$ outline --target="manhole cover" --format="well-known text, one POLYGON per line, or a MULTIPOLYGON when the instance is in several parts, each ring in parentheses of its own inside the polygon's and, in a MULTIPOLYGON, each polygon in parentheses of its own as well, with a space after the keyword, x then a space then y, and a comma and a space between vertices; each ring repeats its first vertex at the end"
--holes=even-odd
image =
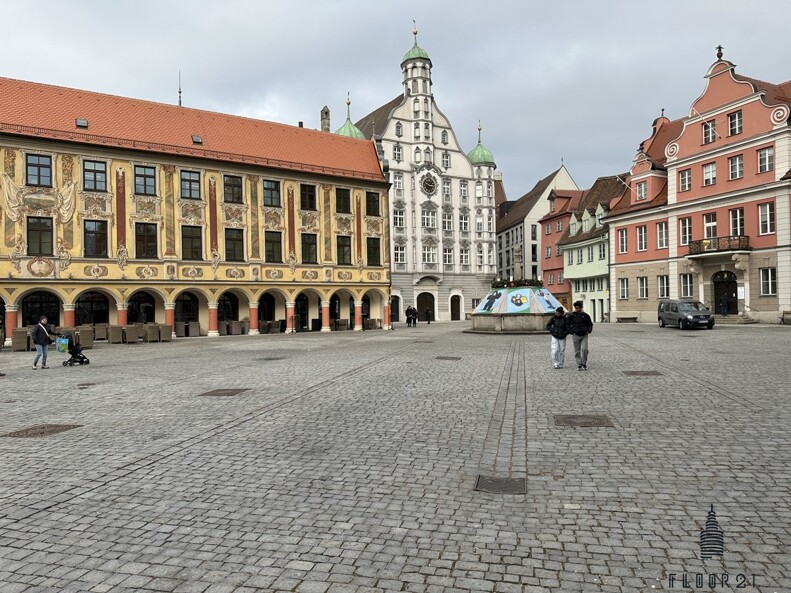
POLYGON ((479 475, 477 479, 474 490, 479 491, 500 494, 526 494, 526 482, 525 478, 502 478, 485 476, 479 475))
POLYGON ((218 389, 214 390, 204 393, 197 395, 200 397, 231 397, 248 390, 250 390, 246 388, 241 389, 218 389))
POLYGON ((631 376, 660 376, 663 374, 659 372, 651 370, 639 370, 635 371, 622 371, 624 375, 631 376))
POLYGON ((81 427, 83 425, 67 425, 43 424, 33 426, 16 431, 1 435, 2 437, 23 438, 32 438, 49 436, 72 429, 81 427))
POLYGON ((434 359, 441 360, 452 361, 456 361, 461 360, 461 357, 445 356, 438 356, 434 359))
POLYGON ((588 427, 612 427, 614 426, 609 418, 604 415, 554 415, 556 426, 560 426, 579 427, 583 428, 588 427))

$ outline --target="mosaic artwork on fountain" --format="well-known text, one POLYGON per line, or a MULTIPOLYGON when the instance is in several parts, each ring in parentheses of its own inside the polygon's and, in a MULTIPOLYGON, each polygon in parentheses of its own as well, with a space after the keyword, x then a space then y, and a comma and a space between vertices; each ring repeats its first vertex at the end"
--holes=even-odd
POLYGON ((561 304, 549 291, 544 288, 532 287, 514 287, 492 288, 489 293, 481 302, 473 314, 542 314, 553 313, 561 304))

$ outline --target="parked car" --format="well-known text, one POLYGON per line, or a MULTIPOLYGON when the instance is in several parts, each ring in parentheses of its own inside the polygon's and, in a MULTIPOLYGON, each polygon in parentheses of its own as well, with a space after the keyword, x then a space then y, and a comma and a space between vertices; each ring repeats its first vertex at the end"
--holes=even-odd
POLYGON ((686 329, 696 327, 707 327, 707 329, 713 329, 715 322, 714 315, 704 304, 698 301, 678 300, 661 300, 658 305, 658 323, 660 327, 665 327, 665 325, 676 325, 681 329, 686 329))

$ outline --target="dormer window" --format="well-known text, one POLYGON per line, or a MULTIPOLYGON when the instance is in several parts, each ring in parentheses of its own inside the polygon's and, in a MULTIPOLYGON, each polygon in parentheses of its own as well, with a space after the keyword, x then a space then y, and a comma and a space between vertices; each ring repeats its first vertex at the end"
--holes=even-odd
POLYGON ((569 228, 569 232, 572 236, 576 234, 577 230, 577 223, 575 222, 571 222, 569 228))
POLYGON ((645 200, 647 193, 647 182, 642 181, 637 183, 636 188, 636 200, 645 200))
POLYGON ((199 135, 192 135, 192 140, 193 144, 199 145, 203 145, 202 137, 199 135))
POLYGON ((78 128, 87 129, 88 127, 88 120, 84 118, 77 118, 75 121, 75 126, 78 128))
POLYGON ((551 200, 550 203, 550 210, 551 212, 555 212, 556 207, 555 202, 555 200, 551 200))
POLYGON ((589 229, 589 219, 584 219, 582 225, 583 223, 583 229, 582 227, 583 232, 587 232, 589 229))

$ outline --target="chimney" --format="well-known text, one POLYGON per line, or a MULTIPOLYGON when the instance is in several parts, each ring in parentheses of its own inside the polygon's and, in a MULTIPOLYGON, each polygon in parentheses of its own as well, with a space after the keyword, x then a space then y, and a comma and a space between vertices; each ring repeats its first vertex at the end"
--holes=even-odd
POLYGON ((329 107, 325 105, 322 109, 320 114, 321 124, 321 131, 326 132, 330 132, 330 112, 329 107))

